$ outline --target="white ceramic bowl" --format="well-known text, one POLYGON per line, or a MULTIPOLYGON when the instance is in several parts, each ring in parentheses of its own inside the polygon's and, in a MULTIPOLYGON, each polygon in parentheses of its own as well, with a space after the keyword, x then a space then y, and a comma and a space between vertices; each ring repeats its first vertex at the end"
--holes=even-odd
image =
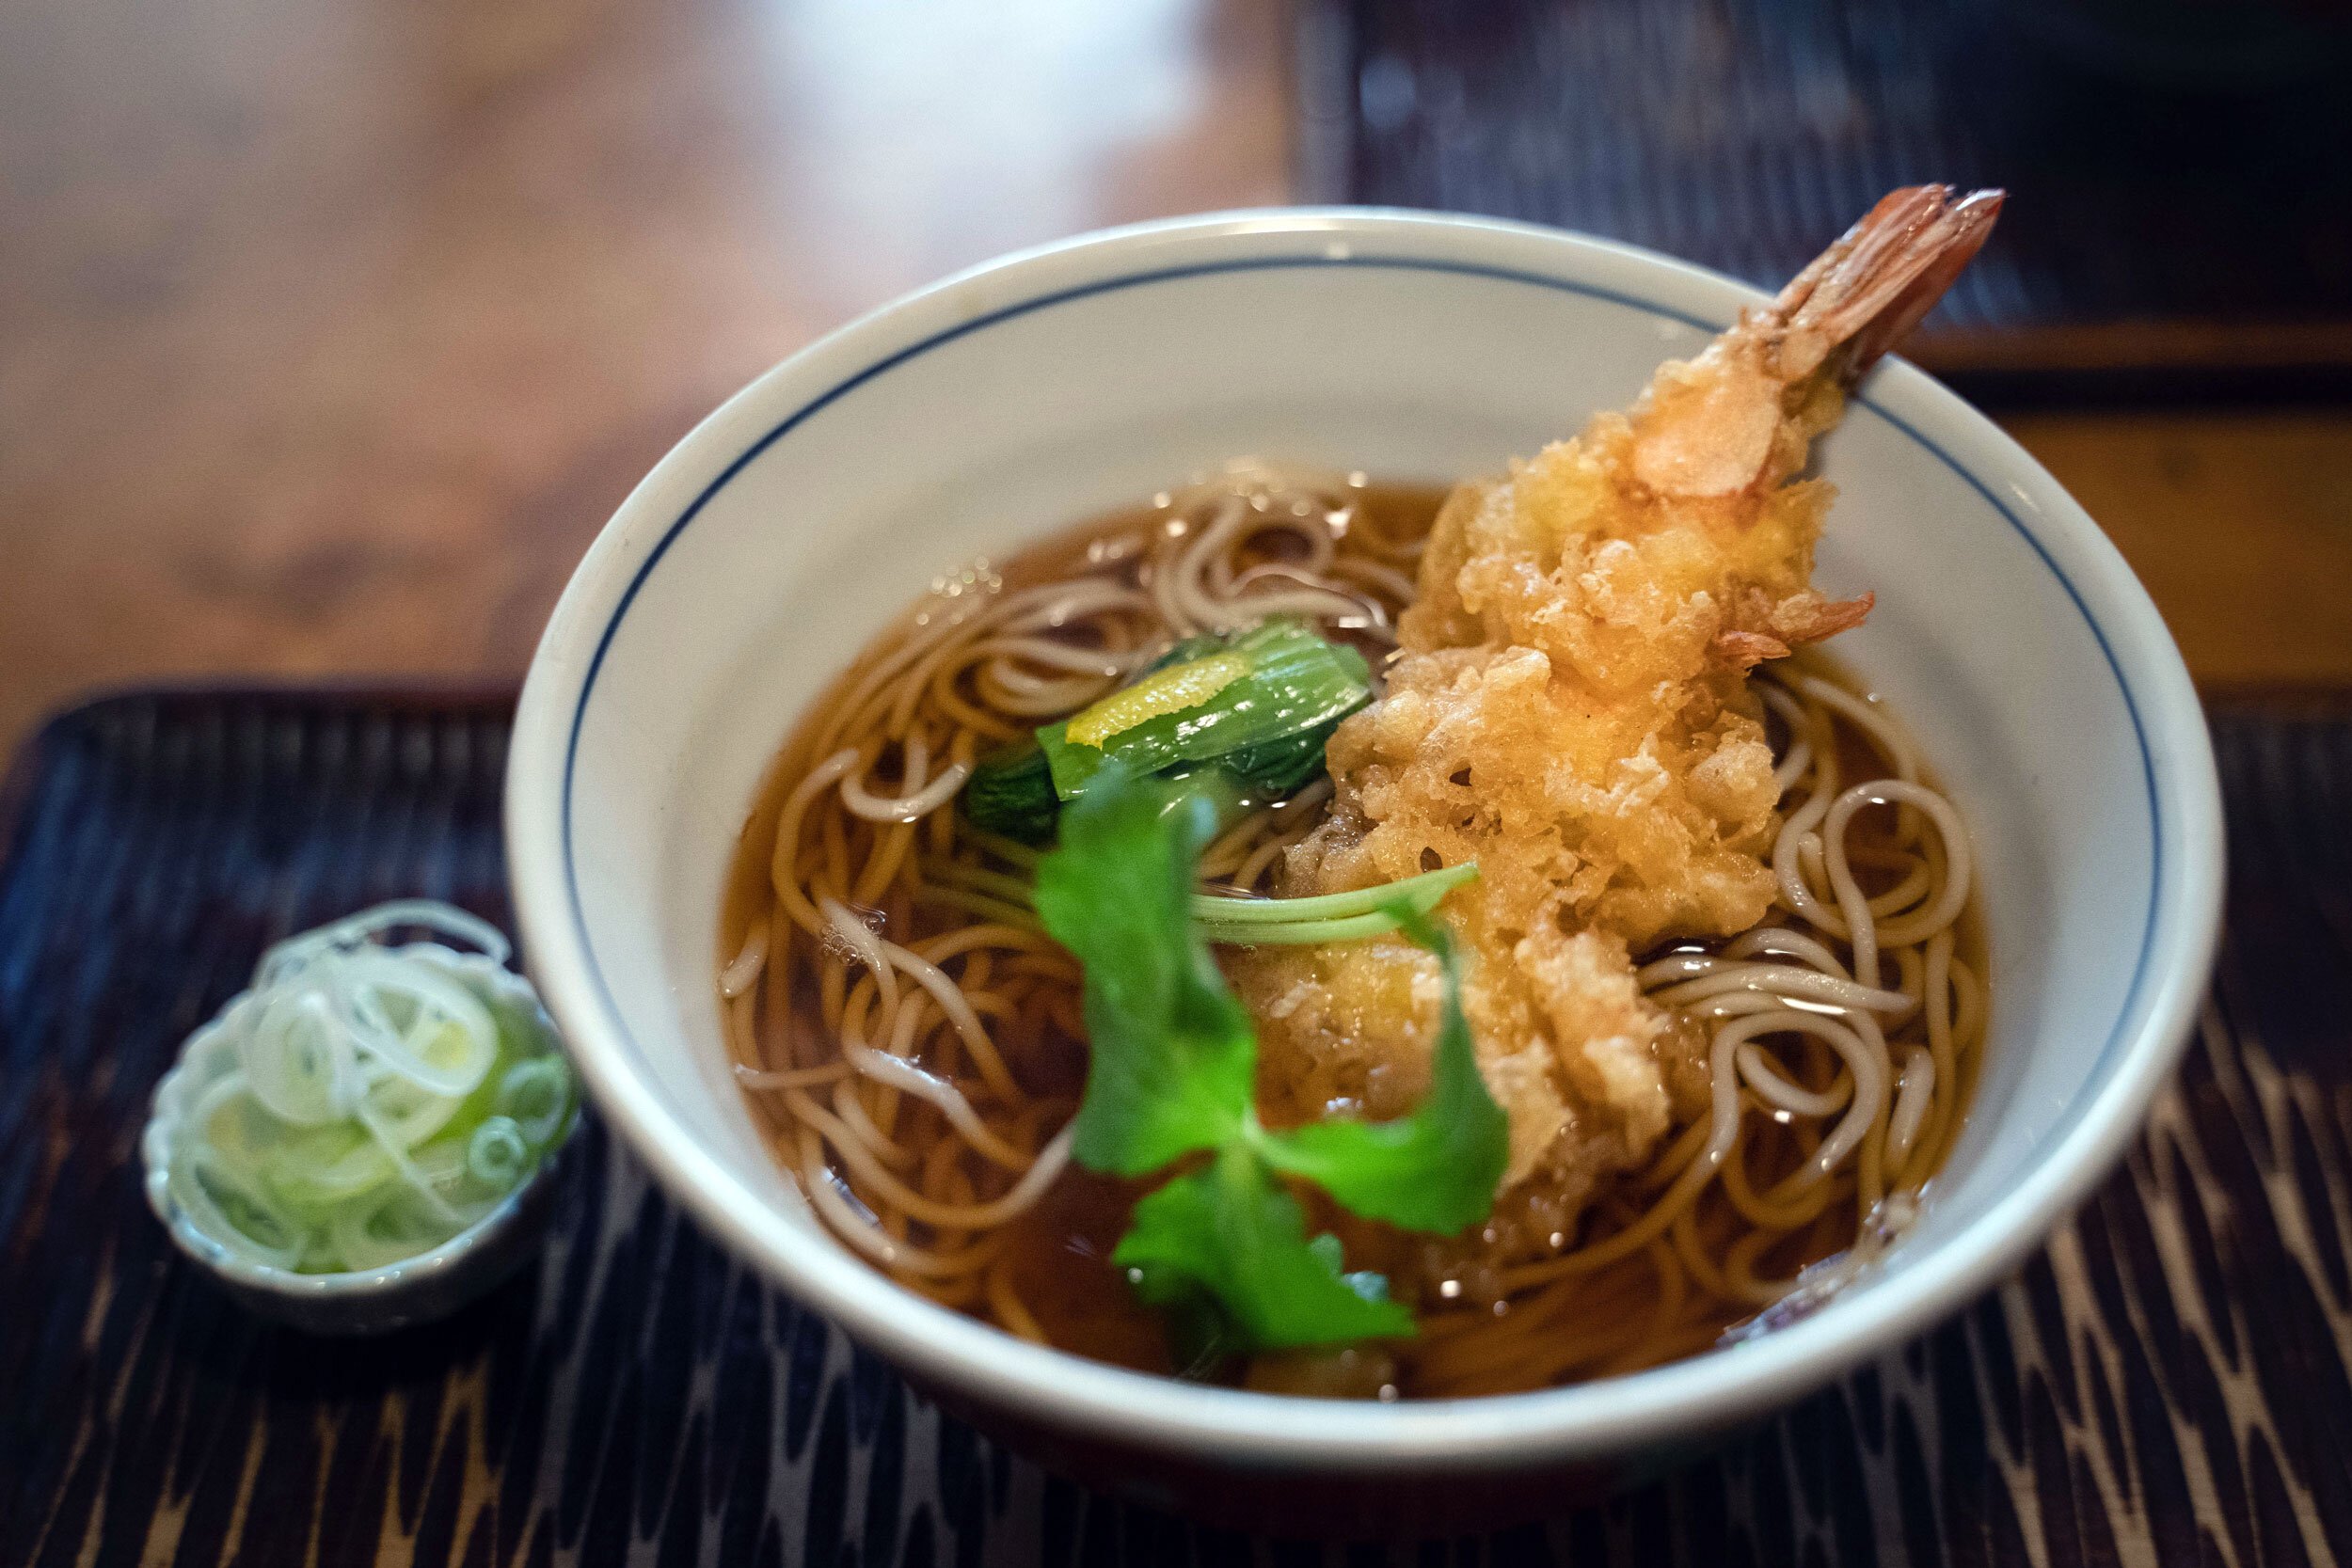
POLYGON ((1876 612, 1837 646, 1913 722, 1978 835, 1994 965, 1990 1062, 1963 1138, 1923 1216, 1877 1277, 1805 1321, 1755 1341, 1628 1378, 1506 1399, 1370 1406, 1271 1397, 1154 1380, 1030 1346, 904 1292, 828 1239, 766 1149, 728 1074, 712 986, 723 873, 764 768, 806 702, 931 577, 1247 453, 1425 481, 1485 473, 1635 396, 1661 357, 1688 354, 1760 295, 1726 278, 1627 247, 1528 226, 1384 211, 1255 212, 1140 226, 1022 254, 954 277, 841 329, 761 378, 692 432, 628 498, 586 557, 551 619, 525 688, 508 769, 509 863, 531 965, 606 1117, 669 1190, 723 1241, 950 1403, 1057 1463, 1157 1501, 1216 1508, 1247 1495, 1318 1517, 1362 1505, 1423 1520, 1428 1497, 1537 1499, 1565 1473, 1603 1481, 1802 1394, 1938 1322, 2010 1269, 2117 1159, 2185 1037, 2216 941, 2222 858, 2217 784, 2200 705, 2159 617, 2114 548, 2055 481, 1989 421, 1907 363, 1881 366, 1824 448, 1822 470, 1840 486, 1818 573, 1830 592, 1877 591, 1876 612))

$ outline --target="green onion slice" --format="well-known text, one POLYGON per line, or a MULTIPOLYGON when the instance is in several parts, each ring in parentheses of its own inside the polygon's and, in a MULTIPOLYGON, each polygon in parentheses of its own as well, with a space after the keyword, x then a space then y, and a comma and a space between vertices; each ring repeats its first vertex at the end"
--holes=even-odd
POLYGON ((384 947, 382 938, 405 927, 470 943, 501 964, 511 949, 496 928, 449 906, 409 899, 282 942, 262 958, 252 989, 226 1007, 216 1027, 229 1034, 235 1064, 200 1091, 182 1128, 167 1180, 175 1199, 199 1228, 238 1255, 277 1267, 326 1273, 373 1268, 432 1248, 480 1219, 532 1173, 571 1130, 578 1099, 570 1069, 537 1020, 449 967, 448 946, 384 947))

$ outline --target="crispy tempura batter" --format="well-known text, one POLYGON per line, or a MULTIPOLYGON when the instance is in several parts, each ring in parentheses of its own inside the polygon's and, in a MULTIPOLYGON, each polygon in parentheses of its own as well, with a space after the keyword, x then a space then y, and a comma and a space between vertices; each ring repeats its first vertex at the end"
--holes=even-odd
MULTIPOLYGON (((1473 958, 1466 1002, 1488 1085, 1511 1116, 1512 1155, 1503 1188, 1526 1183, 1543 1228, 1566 1227, 1600 1177, 1642 1164, 1669 1127, 1690 1119, 1707 1086, 1699 1042, 1677 1037, 1636 984, 1631 955, 1668 938, 1725 936, 1758 924, 1775 893, 1765 859, 1775 827, 1774 768, 1747 670, 1863 621, 1871 600, 1827 600, 1808 581, 1831 487, 1800 475, 1813 441, 1841 416, 1845 387, 1923 314, 1982 242, 1999 200, 1930 186, 1894 193, 1763 310, 1752 310, 1693 361, 1665 364, 1629 415, 1609 412, 1498 480, 1457 488, 1437 520, 1383 699, 1342 726, 1327 749, 1336 795, 1328 819, 1288 857, 1282 891, 1307 895, 1367 886, 1475 858, 1482 876, 1443 906, 1473 958)), ((1377 1117, 1403 1113, 1421 1093, 1436 1016, 1435 961, 1398 939, 1311 949, 1263 949, 1236 956, 1231 969, 1262 1028, 1262 1092, 1270 1115, 1306 1119, 1352 1101, 1377 1117)))

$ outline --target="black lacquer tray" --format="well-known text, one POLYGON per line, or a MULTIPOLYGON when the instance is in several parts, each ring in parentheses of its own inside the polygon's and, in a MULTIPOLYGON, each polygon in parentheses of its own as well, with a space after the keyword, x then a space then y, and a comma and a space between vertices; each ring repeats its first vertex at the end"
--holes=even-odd
POLYGON ((134 1148, 151 1089, 182 1037, 242 984, 261 946, 283 933, 392 895, 430 894, 507 920, 498 810, 510 697, 288 691, 123 695, 65 714, 30 743, 0 796, 0 1565, 427 1564, 1373 1563, 2279 1565, 2352 1559, 2352 1038, 2343 1003, 2352 961, 2352 705, 2311 701, 2215 706, 2233 852, 2229 941, 2198 1040, 2126 1165, 2019 1277, 1937 1332, 1655 1486, 1493 1539, 1345 1547, 1254 1541, 1200 1530, 1050 1480, 911 1395, 892 1372, 716 1250, 592 1124, 576 1150, 544 1261, 450 1323, 354 1348, 255 1322, 178 1259, 143 1203, 134 1148))

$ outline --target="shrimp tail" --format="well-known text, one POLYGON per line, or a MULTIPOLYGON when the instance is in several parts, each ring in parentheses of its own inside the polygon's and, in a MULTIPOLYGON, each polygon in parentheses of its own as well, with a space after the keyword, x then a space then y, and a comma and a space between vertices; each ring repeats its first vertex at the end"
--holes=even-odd
POLYGON ((1979 190, 1957 199, 1947 184, 1928 184, 1894 190, 1785 287, 1770 310, 1783 325, 1774 347, 1777 372, 1786 382, 1805 378, 1834 359, 1834 374, 1850 385, 1911 331, 1936 303, 1986 242, 2006 197, 2000 189, 1979 190))
POLYGON ((1634 412, 1634 476, 1660 496, 1723 497, 1778 483, 1803 467, 1810 439, 1836 418, 1835 389, 1851 385, 1926 315, 1985 242, 2005 195, 1987 189, 1955 200, 1948 185, 1929 184, 1894 191, 1790 281, 1769 308, 1750 309, 1693 361, 1664 365, 1634 412))

